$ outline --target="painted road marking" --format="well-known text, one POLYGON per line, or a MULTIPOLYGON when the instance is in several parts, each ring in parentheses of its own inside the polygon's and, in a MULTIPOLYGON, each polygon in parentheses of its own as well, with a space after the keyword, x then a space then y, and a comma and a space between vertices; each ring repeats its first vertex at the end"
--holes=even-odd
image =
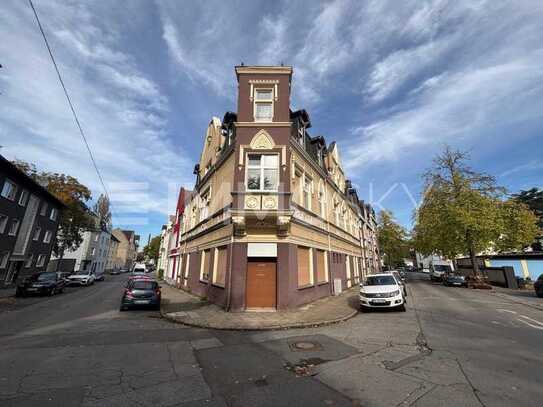
POLYGON ((518 318, 517 320, 524 323, 525 324, 531 327, 539 330, 543 330, 543 326, 534 325, 522 319, 518 318))
POLYGON ((541 322, 537 320, 536 320, 524 315, 520 315, 521 318, 525 318, 526 319, 543 327, 543 322, 541 322))
POLYGON ((513 314, 518 314, 514 311, 505 309, 497 309, 497 311, 501 312, 505 312, 513 314))

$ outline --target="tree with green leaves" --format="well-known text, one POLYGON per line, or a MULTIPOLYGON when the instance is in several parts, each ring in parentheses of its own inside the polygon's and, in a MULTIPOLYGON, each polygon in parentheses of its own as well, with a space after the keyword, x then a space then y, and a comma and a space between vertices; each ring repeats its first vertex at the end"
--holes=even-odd
POLYGON ((385 265, 390 269, 402 264, 404 259, 409 255, 408 242, 408 238, 406 230, 399 224, 395 221, 391 211, 381 210, 378 216, 377 233, 379 246, 381 254, 383 257, 385 265))
MULTIPOLYGON (((532 188, 528 190, 521 190, 518 194, 514 194, 513 197, 516 201, 523 203, 529 207, 535 214, 538 218, 538 225, 541 231, 543 228, 543 190, 536 188, 532 188)), ((540 234, 532 244, 533 250, 542 251, 543 249, 543 235, 540 234)))
POLYGON ((538 232, 537 219, 531 210, 525 205, 513 199, 507 199, 505 189, 497 185, 493 176, 476 172, 467 165, 470 156, 465 152, 454 150, 446 146, 443 152, 434 159, 432 168, 424 174, 425 190, 422 204, 415 214, 414 241, 416 249, 426 255, 436 253, 451 258, 468 253, 472 262, 474 274, 479 276, 479 268, 476 258, 477 253, 489 250, 508 251, 521 249, 532 242, 538 232))
POLYGON ((160 247, 161 239, 160 235, 153 237, 147 245, 143 248, 143 252, 147 258, 155 260, 154 261, 156 265, 159 255, 159 251, 160 247))
POLYGON ((67 206, 61 212, 57 234, 53 248, 54 255, 60 259, 62 259, 66 251, 74 251, 79 247, 83 240, 83 233, 87 230, 94 228, 93 221, 91 217, 87 203, 91 198, 91 193, 89 189, 75 178, 68 175, 43 171, 38 171, 36 165, 18 160, 12 162, 17 168, 29 176, 41 185, 44 185, 47 190, 67 206))

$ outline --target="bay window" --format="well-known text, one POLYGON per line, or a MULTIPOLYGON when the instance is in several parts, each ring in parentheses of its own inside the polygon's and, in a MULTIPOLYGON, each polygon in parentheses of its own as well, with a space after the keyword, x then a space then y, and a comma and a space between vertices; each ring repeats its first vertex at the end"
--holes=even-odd
POLYGON ((246 179, 247 190, 252 191, 277 191, 278 187, 278 178, 279 174, 278 165, 278 154, 248 154, 247 167, 247 181, 246 179))

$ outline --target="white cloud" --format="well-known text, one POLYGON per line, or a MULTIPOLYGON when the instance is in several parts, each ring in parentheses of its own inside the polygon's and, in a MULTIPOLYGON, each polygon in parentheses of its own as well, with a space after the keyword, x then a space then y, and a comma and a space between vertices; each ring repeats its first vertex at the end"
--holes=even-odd
MULTIPOLYGON (((110 20, 108 14, 98 15, 86 6, 60 3, 38 3, 37 8, 79 117, 106 184, 139 181, 148 185, 148 197, 131 203, 130 212, 146 216, 152 212, 167 213, 167 181, 173 179, 190 183, 191 162, 182 151, 176 150, 167 133, 169 101, 155 81, 139 69, 135 60, 123 50, 117 26, 110 20)), ((36 163, 40 168, 71 174, 90 187, 96 197, 103 192, 76 127, 41 37, 27 3, 13 2, 0 17, 0 51, 4 67, 0 73, 0 85, 4 107, 0 112, 0 144, 4 146, 1 153, 9 158, 15 157, 36 163)), ((120 205, 118 211, 114 205, 115 216, 120 216, 126 209, 120 205)), ((117 199, 112 192, 113 204, 117 199)))
POLYGON ((518 165, 507 170, 501 173, 499 177, 508 177, 515 174, 520 173, 525 173, 543 169, 543 162, 534 160, 533 160, 526 163, 518 165))

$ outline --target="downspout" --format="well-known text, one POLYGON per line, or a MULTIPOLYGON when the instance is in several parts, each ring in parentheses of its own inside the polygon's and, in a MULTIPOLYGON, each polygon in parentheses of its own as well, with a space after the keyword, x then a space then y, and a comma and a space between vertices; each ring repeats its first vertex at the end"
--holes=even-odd
POLYGON ((227 296, 226 301, 227 299, 226 307, 226 311, 230 311, 231 301, 231 296, 232 288, 231 290, 232 278, 232 266, 233 262, 232 255, 233 251, 234 235, 233 236, 234 231, 232 229, 232 234, 230 239, 229 258, 229 266, 228 281, 227 292, 227 296))

